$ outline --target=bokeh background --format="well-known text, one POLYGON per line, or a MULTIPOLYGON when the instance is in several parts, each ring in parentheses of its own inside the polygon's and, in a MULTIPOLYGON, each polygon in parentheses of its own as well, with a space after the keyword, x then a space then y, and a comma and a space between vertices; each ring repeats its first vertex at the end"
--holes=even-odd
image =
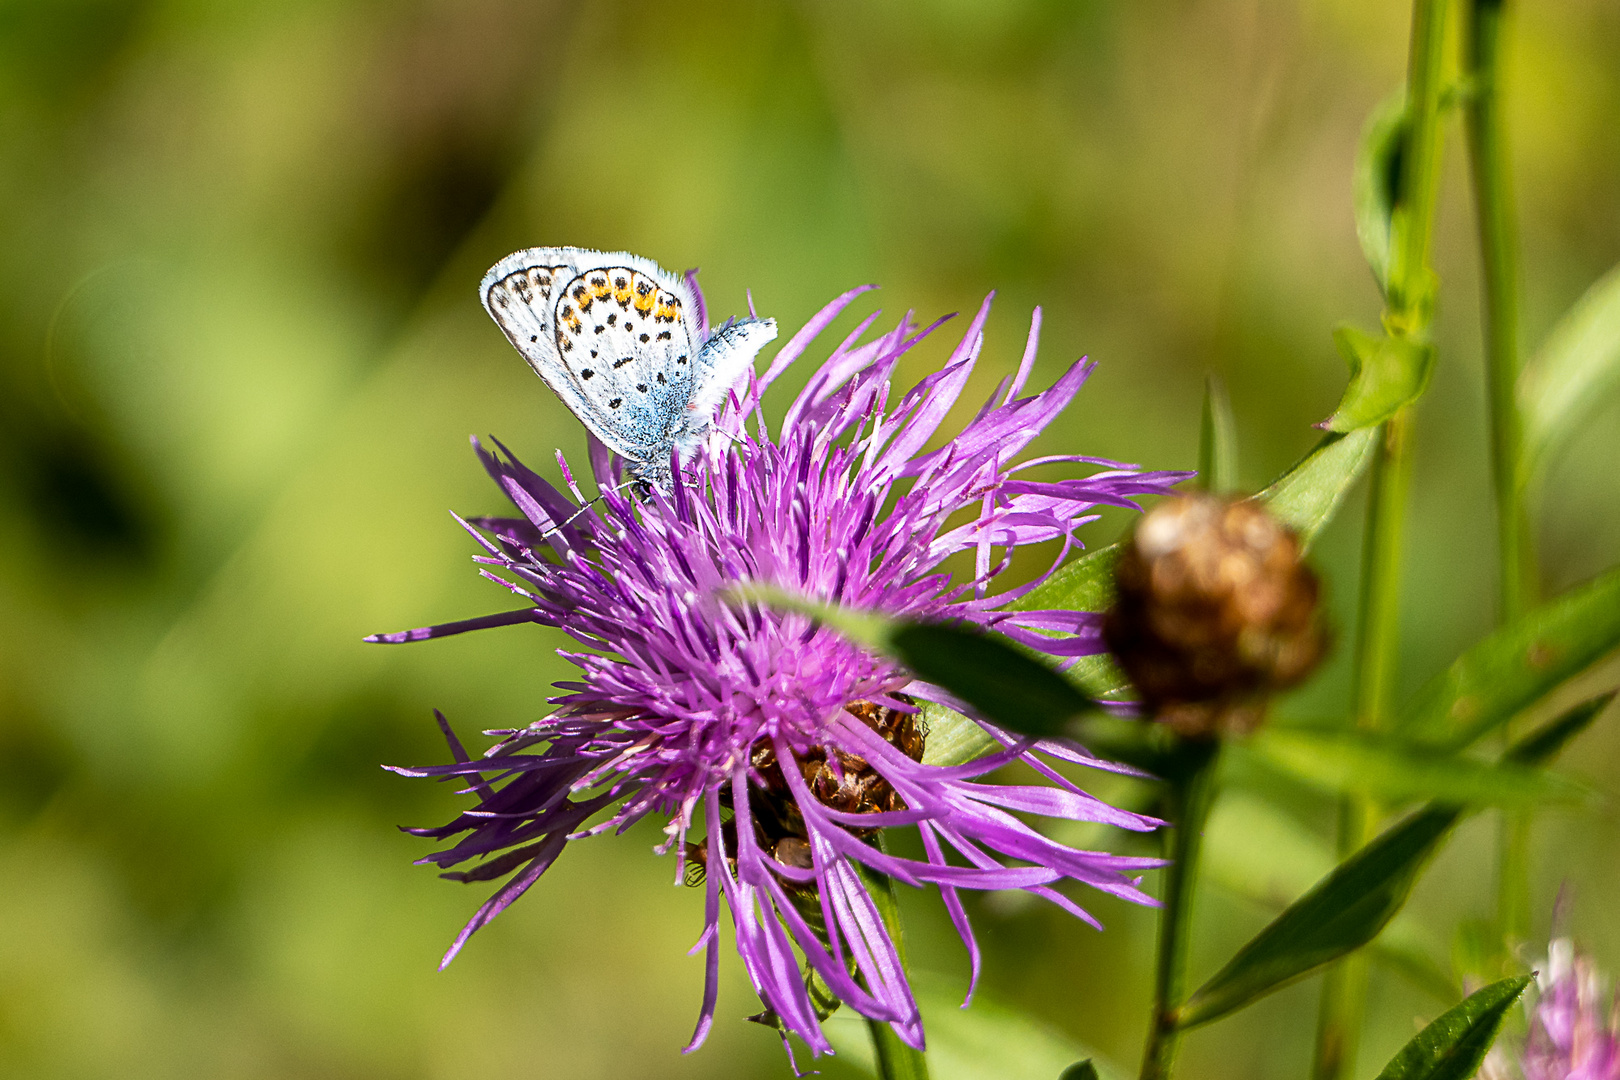
MULTIPOLYGON (((502 608, 446 510, 493 512, 501 502, 466 446, 469 433, 494 433, 542 469, 558 446, 580 461, 584 435, 476 305, 483 269, 512 249, 545 243, 632 249, 675 269, 699 264, 714 313, 757 307, 791 328, 840 290, 871 280, 891 316, 970 309, 999 289, 974 399, 1016 362, 1032 306, 1046 313, 1038 386, 1084 352, 1101 367, 1045 445, 1170 468, 1193 465, 1204 373, 1224 375, 1235 403, 1244 484, 1261 487, 1309 447, 1345 381, 1328 330, 1340 318, 1375 326, 1379 299, 1352 232, 1349 173, 1362 120, 1402 79, 1409 7, 1399 0, 988 0, 570 4, 529 0, 5 0, 0 3, 0 1075, 49 1078, 778 1077, 788 1070, 732 957, 709 1046, 680 1056, 700 999, 700 892, 671 887, 672 862, 651 857, 652 830, 582 843, 442 975, 439 953, 484 894, 411 865, 428 847, 393 827, 438 822, 460 805, 450 790, 377 767, 444 760, 430 707, 472 732, 540 716, 561 636, 516 628, 398 649, 362 645, 362 635, 502 608)), ((1513 154, 1524 247, 1527 345, 1620 255, 1620 7, 1609 0, 1517 4, 1511 75, 1513 154)), ((1460 131, 1452 119, 1438 232, 1440 370, 1420 410, 1401 683, 1407 694, 1493 623, 1493 535, 1486 461, 1475 253, 1460 131)), ((1101 900, 1102 935, 1053 910, 991 896, 971 906, 987 951, 981 1015, 1018 1010, 1032 1046, 1061 1057, 1080 1043, 1134 1069, 1148 1005, 1151 916, 1101 900)), ((1584 579, 1620 557, 1620 409, 1610 405, 1538 486, 1538 536, 1549 589, 1584 579)), ((1330 801, 1253 774, 1211 824, 1215 877, 1287 891, 1316 873, 1330 801)), ((1620 968, 1620 820, 1611 803, 1542 818, 1536 848, 1538 926, 1567 884, 1574 929, 1610 969, 1620 968)), ((1317 991, 1311 980, 1187 1041, 1185 1075, 1255 1079, 1305 1073, 1317 991)), ((1406 931, 1445 965, 1457 924, 1490 912, 1489 820, 1465 831, 1420 887, 1406 931)), ((1369 1075, 1444 999, 1378 966, 1361 1071, 1369 1075)), ((907 897, 912 957, 944 996, 962 991, 967 963, 936 903, 907 897)), ((1202 905, 1194 977, 1209 973, 1268 913, 1215 881, 1202 905)), ((1339 626, 1353 613, 1359 496, 1318 545, 1339 626)), ((1611 797, 1620 792, 1614 719, 1585 736, 1567 767, 1611 797)), ((1346 689, 1344 648, 1334 664, 1284 715, 1339 715, 1346 689)), ((908 383, 941 359, 942 345, 901 371, 908 383)), ((827 1077, 859 1076, 847 1057, 819 1063, 827 1077)))

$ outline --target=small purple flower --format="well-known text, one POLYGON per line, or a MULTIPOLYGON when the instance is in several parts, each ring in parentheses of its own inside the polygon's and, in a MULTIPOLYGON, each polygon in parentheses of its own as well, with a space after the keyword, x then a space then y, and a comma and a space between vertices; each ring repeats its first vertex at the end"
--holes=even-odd
POLYGON ((706 1039, 717 1002, 721 898, 730 910, 744 967, 771 1020, 821 1054, 831 1049, 819 1025, 835 997, 920 1049, 924 1038, 916 1003, 867 883, 872 871, 913 886, 936 885, 978 975, 979 953, 958 890, 1023 889, 1099 925, 1056 886, 1067 879, 1142 904, 1136 873, 1161 861, 1073 849, 1043 836, 1019 815, 1042 815, 1151 831, 1160 821, 1105 805, 1059 773, 1047 759, 1124 772, 1067 741, 1027 739, 983 724, 1002 749, 969 764, 930 764, 919 702, 961 707, 944 692, 806 618, 728 599, 737 583, 767 584, 830 602, 925 620, 957 620, 992 629, 1065 662, 1102 651, 1098 614, 1055 610, 1011 612, 1007 605, 1034 587, 990 592, 1017 547, 1060 540, 1052 570, 1078 545, 1073 533, 1103 505, 1133 507, 1136 496, 1165 493, 1188 473, 1150 472, 1073 454, 1016 460, 1076 394, 1092 368, 1082 358, 1044 392, 1018 398, 1034 364, 1040 320, 1037 309, 1020 366, 951 442, 927 448, 967 383, 982 346, 988 297, 946 364, 891 404, 889 377, 899 359, 941 323, 916 332, 905 319, 891 332, 860 345, 875 313, 836 347, 770 434, 760 402, 765 390, 864 289, 829 303, 722 412, 714 441, 681 466, 671 491, 621 495, 622 464, 592 440, 591 466, 604 498, 588 505, 559 454, 572 499, 520 464, 504 447, 476 452, 522 516, 462 521, 483 548, 487 574, 521 599, 516 611, 368 639, 396 643, 521 622, 558 626, 589 650, 564 653, 583 673, 551 701, 558 709, 471 760, 441 717, 456 763, 397 771, 464 781, 479 803, 445 826, 413 833, 460 840, 422 861, 472 868, 443 875, 467 882, 511 876, 467 923, 443 962, 551 867, 569 839, 625 829, 651 812, 667 817, 665 850, 679 853, 679 879, 705 883, 705 995, 690 1051, 706 1039), (874 839, 879 828, 917 828, 924 858, 891 856, 874 839), (1031 767, 1046 785, 987 784, 982 777, 1017 760, 1031 767), (1090 476, 1049 481, 1028 478, 1026 469, 1079 464, 1102 467, 1090 476), (973 578, 955 583, 943 562, 970 552, 973 578))
MULTIPOLYGON (((1550 943, 1548 958, 1538 966, 1537 995, 1531 1014, 1531 1021, 1519 1059, 1519 1071, 1524 1080, 1620 1080, 1620 1010, 1603 984, 1600 974, 1587 957, 1577 954, 1570 938, 1558 938, 1550 943)), ((1501 1055, 1494 1049, 1486 1073, 1499 1077, 1508 1076, 1501 1055)))

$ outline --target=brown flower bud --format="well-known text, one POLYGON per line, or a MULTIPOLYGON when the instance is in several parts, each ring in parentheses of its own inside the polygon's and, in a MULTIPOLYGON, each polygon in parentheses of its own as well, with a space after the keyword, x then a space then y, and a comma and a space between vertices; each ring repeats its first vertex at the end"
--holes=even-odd
POLYGON ((1267 695, 1302 681, 1324 655, 1326 640, 1317 612, 1319 585, 1315 574, 1303 563, 1298 538, 1253 501, 1189 494, 1164 501, 1146 514, 1125 546, 1116 569, 1117 600, 1105 617, 1103 632, 1107 644, 1137 688, 1146 708, 1184 734, 1202 736, 1246 731, 1259 722, 1267 695))

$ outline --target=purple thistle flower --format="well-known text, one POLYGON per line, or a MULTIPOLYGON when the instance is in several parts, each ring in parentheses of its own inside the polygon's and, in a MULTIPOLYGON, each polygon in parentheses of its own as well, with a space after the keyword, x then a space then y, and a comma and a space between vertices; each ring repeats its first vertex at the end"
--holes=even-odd
POLYGON ((1103 505, 1133 507, 1136 496, 1164 493, 1189 473, 1149 472, 1075 454, 1015 460, 1069 403, 1092 368, 1083 358, 1043 392, 1018 398, 1033 367, 1040 322, 1037 308, 1020 366, 949 444, 926 448, 965 386, 981 349, 989 297, 945 364, 891 405, 889 377, 899 359, 941 323, 916 332, 907 320, 877 340, 857 343, 878 316, 869 316, 826 359, 771 435, 760 404, 765 390, 862 291, 858 288, 829 303, 721 413, 714 441, 681 467, 668 494, 650 489, 638 503, 619 493, 623 465, 592 440, 591 467, 604 497, 588 505, 558 454, 572 499, 518 462, 504 446, 474 448, 522 517, 462 520, 483 549, 484 573, 521 598, 516 611, 368 639, 396 643, 521 622, 558 626, 591 651, 562 653, 582 670, 580 681, 559 684, 555 711, 472 760, 440 716, 456 762, 397 772, 464 781, 479 803, 443 827, 409 831, 456 843, 422 860, 446 867, 477 863, 444 876, 468 882, 511 876, 460 931, 443 962, 549 869, 570 839, 628 828, 650 812, 662 815, 685 877, 705 882, 705 994, 690 1050, 705 1041, 717 1002, 721 899, 731 911, 739 954, 770 1019, 819 1054, 832 1049, 819 1027, 833 996, 922 1049, 924 1036, 912 990, 867 885, 869 870, 913 886, 936 885, 978 975, 980 955, 958 891, 1022 888, 1100 925, 1056 886, 1067 879, 1142 904, 1138 873, 1161 861, 1077 850, 1050 840, 1017 816, 1033 814, 1151 831, 1160 821, 1106 805, 1060 774, 1047 759, 1124 772, 1070 742, 1024 738, 983 725, 1002 749, 968 764, 928 764, 919 702, 959 707, 946 693, 804 617, 727 599, 738 582, 763 583, 838 604, 927 620, 965 620, 1067 661, 1103 651, 1096 613, 1004 609, 1037 583, 995 594, 989 588, 1019 546, 1061 540, 1052 569, 1078 544, 1073 533, 1103 505), (872 841, 878 828, 916 827, 925 858, 897 858, 872 841), (986 784, 982 777, 1017 760, 1035 769, 1047 785, 986 784), (1026 479, 1027 468, 1054 464, 1101 465, 1091 476, 1053 481, 1026 479), (973 553, 973 579, 957 584, 941 564, 958 553, 973 553))
MULTIPOLYGON (((1577 954, 1569 937, 1552 940, 1547 959, 1539 965, 1536 982, 1537 996, 1531 1011, 1530 1026, 1518 1058, 1518 1074, 1525 1080, 1620 1080, 1620 1005, 1611 998, 1597 969, 1586 956, 1577 954)), ((1492 1080, 1503 1080, 1512 1075, 1501 1047, 1493 1049, 1482 1074, 1492 1080)))

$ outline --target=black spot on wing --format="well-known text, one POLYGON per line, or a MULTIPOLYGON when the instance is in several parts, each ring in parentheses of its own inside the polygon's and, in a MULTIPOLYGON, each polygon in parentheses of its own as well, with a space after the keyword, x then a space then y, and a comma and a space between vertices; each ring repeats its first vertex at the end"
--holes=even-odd
POLYGON ((622 404, 622 398, 616 397, 611 399, 608 403, 609 409, 618 409, 622 404))
POLYGON ((593 369, 586 368, 581 371, 581 374, 584 379, 588 380, 593 377, 595 373, 593 369))

